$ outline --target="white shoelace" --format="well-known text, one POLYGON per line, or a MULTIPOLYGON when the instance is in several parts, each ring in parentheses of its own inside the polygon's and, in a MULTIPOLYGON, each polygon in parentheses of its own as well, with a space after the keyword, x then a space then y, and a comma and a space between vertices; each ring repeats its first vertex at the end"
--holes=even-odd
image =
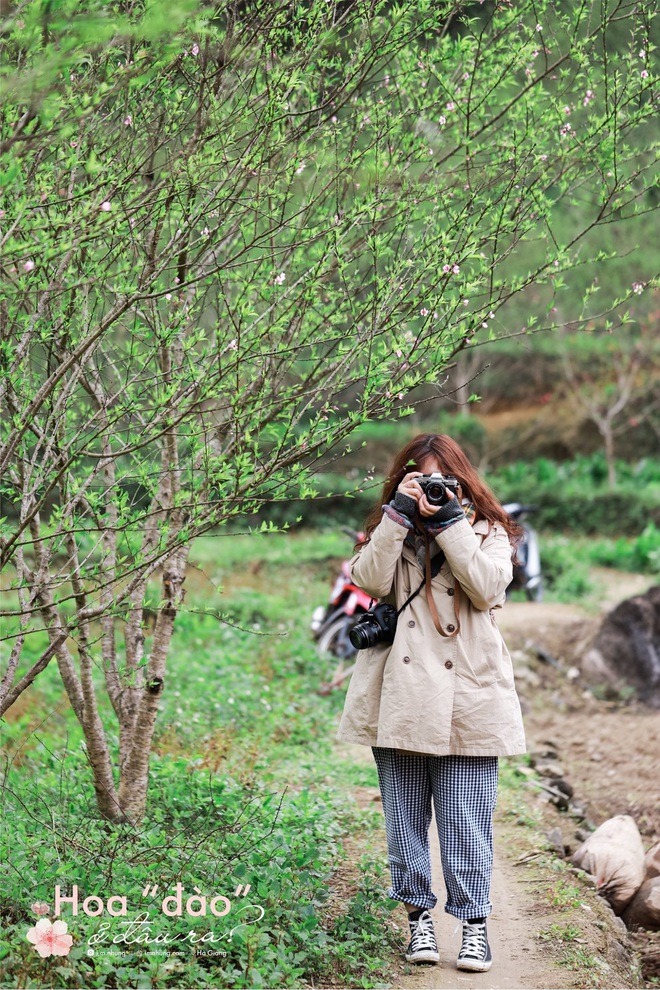
POLYGON ((484 957, 486 953, 486 928, 485 924, 471 925, 465 924, 463 927, 463 939, 461 948, 459 954, 459 958, 472 957, 480 959, 484 957))
POLYGON ((411 939, 415 951, 422 949, 427 949, 437 951, 437 947, 432 919, 429 914, 421 916, 417 921, 411 921, 411 939))

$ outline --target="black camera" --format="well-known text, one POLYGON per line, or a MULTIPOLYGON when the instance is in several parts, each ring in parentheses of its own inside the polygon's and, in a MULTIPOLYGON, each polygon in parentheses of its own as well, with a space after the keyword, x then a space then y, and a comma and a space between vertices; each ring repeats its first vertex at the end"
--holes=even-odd
POLYGON ((441 506, 450 500, 447 493, 447 489, 451 490, 456 498, 458 495, 459 482, 455 477, 449 476, 443 476, 441 473, 437 472, 429 475, 424 475, 415 479, 426 495, 428 502, 432 505, 441 506))
POLYGON ((369 648, 379 643, 393 643, 397 622, 397 612, 393 605, 381 602, 365 613, 360 617, 349 633, 349 638, 355 649, 360 650, 369 648))

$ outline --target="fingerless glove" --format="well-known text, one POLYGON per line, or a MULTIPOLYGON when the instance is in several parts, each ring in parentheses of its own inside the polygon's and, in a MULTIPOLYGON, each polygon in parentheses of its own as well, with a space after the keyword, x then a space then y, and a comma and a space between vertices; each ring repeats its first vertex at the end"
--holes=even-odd
POLYGON ((391 502, 383 506, 383 510, 386 515, 394 521, 410 530, 414 529, 414 524, 413 520, 417 509, 417 504, 415 499, 397 490, 395 497, 391 502))
POLYGON ((448 500, 445 504, 441 506, 433 516, 427 517, 422 517, 422 521, 425 528, 429 534, 434 535, 444 530, 465 517, 465 513, 462 505, 456 497, 448 500))

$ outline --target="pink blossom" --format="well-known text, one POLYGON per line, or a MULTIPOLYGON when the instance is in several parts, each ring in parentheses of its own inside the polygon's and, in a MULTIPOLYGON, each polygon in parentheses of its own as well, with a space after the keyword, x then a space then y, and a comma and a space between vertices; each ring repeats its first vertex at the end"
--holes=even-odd
POLYGON ((648 78, 649 73, 648 72, 645 68, 641 73, 641 78, 644 79, 648 78))
POLYGON ((646 51, 647 50, 644 49, 640 50, 639 55, 640 58, 643 59, 646 57, 646 51))
POLYGON ((104 212, 110 212, 112 208, 110 201, 104 201, 100 206, 100 210, 104 212))
POLYGON ((35 263, 34 261, 30 259, 23 264, 23 267, 24 271, 28 272, 32 271, 35 267, 35 263))
POLYGON ((39 916, 43 916, 49 914, 50 908, 48 904, 44 902, 36 902, 31 905, 31 911, 35 914, 39 916))
POLYGON ((644 288, 644 284, 639 282, 633 282, 632 287, 634 294, 638 294, 638 295, 642 293, 644 288))
POLYGON ((280 272, 274 279, 275 284, 276 284, 280 285, 284 283, 286 279, 286 276, 284 272, 280 272))
POLYGON ((297 175, 301 175, 304 170, 305 166, 305 162, 303 160, 295 171, 296 176, 297 175))
POLYGON ((165 299, 169 302, 172 298, 172 294, 170 293, 166 293, 165 295, 165 299))
POLYGON ((488 328, 488 324, 487 322, 483 322, 482 325, 483 328, 486 329, 488 328))
POLYGON ((564 105, 563 110, 566 115, 570 115, 571 111, 571 109, 569 106, 565 106, 564 105))
POLYGON ((208 227, 205 227, 202 231, 202 236, 208 237, 206 236, 208 236, 210 232, 208 227))
POLYGON ((446 117, 443 115, 442 114, 439 118, 439 122, 440 126, 443 126, 446 122, 446 117))
POLYGON ((541 24, 537 24, 536 27, 536 31, 539 32, 543 30, 542 26, 541 24))
POLYGON ((395 352, 395 353, 398 358, 402 357, 402 352, 400 349, 395 352))
POLYGON ((131 127, 133 122, 132 117, 129 113, 123 120, 123 124, 128 127, 131 127))
POLYGON ((52 955, 61 956, 68 955, 73 943, 72 935, 67 934, 67 923, 60 920, 53 922, 46 918, 41 918, 33 928, 29 929, 26 936, 29 942, 33 944, 41 957, 45 958, 52 955))
POLYGON ((454 264, 452 268, 452 272, 457 275, 458 274, 460 273, 460 267, 457 265, 459 264, 454 264))
POLYGON ((331 118, 331 122, 333 123, 337 123, 338 119, 337 116, 333 115, 331 118))
POLYGON ((197 43, 196 43, 192 45, 191 54, 196 57, 199 53, 199 47, 197 43))
POLYGON ((237 350, 238 344, 237 345, 237 340, 238 339, 234 338, 227 345, 227 349, 232 350, 237 350))
POLYGON ((447 264, 446 263, 443 267, 443 271, 444 273, 448 273, 450 270, 450 266, 447 264))
POLYGON ((429 311, 425 308, 422 308, 420 311, 420 315, 423 317, 425 317, 427 316, 429 311))
POLYGON ((455 104, 453 101, 449 101, 446 105, 446 110, 452 112, 455 108, 455 104))

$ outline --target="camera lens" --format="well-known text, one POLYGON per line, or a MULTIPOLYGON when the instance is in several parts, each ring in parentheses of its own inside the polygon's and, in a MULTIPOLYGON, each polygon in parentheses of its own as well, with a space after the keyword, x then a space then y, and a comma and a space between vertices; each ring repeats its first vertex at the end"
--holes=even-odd
POLYGON ((371 645, 372 635, 372 622, 362 622, 355 625, 349 632, 349 638, 351 643, 355 649, 360 650, 367 648, 371 645))
POLYGON ((444 484, 440 482, 434 482, 429 484, 426 490, 427 501, 432 504, 441 505, 446 499, 446 488, 444 484))

